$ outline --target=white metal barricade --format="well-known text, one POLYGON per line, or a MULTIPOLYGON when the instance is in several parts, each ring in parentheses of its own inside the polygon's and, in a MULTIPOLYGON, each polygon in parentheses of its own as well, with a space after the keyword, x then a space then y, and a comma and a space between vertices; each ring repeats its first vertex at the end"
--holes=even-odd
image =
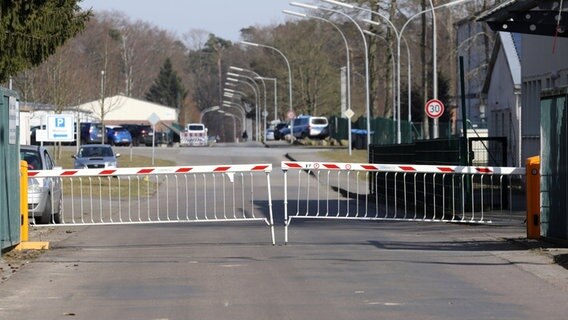
POLYGON ((247 165, 192 166, 174 167, 103 169, 29 171, 29 179, 40 178, 50 178, 59 179, 62 186, 63 201, 61 207, 52 210, 60 210, 61 223, 47 226, 134 224, 163 223, 245 222, 258 221, 266 223, 270 228, 272 244, 275 244, 274 227, 270 182, 271 164, 252 164, 247 165))
POLYGON ((285 187, 284 203, 285 227, 285 242, 288 242, 288 229, 293 219, 387 220, 480 223, 491 223, 498 214, 512 210, 514 198, 521 191, 520 183, 525 174, 525 168, 403 165, 300 162, 282 161, 285 187))

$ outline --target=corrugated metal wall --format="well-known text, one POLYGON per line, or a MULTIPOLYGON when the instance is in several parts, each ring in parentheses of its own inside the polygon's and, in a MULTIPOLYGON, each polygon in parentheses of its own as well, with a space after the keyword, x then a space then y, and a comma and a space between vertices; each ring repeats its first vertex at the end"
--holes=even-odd
POLYGON ((568 116, 568 87, 560 89, 547 90, 542 93, 541 106, 541 226, 541 235, 546 238, 564 241, 568 240, 568 116))
POLYGON ((2 250, 18 244, 20 236, 20 205, 19 201, 20 197, 19 182, 19 115, 17 95, 15 92, 0 88, 0 247, 2 250))

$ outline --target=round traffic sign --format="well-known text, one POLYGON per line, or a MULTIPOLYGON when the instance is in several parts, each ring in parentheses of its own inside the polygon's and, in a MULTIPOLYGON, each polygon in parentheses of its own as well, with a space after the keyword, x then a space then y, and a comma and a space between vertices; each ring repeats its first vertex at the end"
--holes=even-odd
POLYGON ((445 110, 444 104, 439 100, 435 99, 431 99, 426 103, 425 107, 425 111, 428 116, 433 119, 438 118, 444 113, 444 108, 445 110))

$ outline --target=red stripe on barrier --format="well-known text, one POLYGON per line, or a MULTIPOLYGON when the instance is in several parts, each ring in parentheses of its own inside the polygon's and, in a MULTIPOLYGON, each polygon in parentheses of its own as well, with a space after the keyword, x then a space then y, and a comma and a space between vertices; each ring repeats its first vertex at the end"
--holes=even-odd
POLYGON ((138 171, 137 174, 149 174, 153 172, 155 170, 153 169, 142 169, 138 171))
POLYGON ((59 176, 70 176, 74 175, 79 171, 65 171, 59 176))
POLYGON ((366 170, 378 170, 378 167, 373 166, 369 165, 362 165, 361 167, 366 170))
POLYGON ((303 167, 299 164, 295 163, 286 163, 284 164, 290 168, 301 168, 303 167))
POLYGON ((416 171, 416 169, 410 166, 400 166, 399 168, 404 171, 416 171))
POLYGON ((227 171, 232 167, 227 166, 225 167, 218 167, 213 170, 215 172, 223 172, 227 171))
POLYGON ((448 167, 438 167, 437 169, 442 172, 445 173, 452 173, 456 171, 452 168, 448 167))
POLYGON ((114 173, 115 172, 117 171, 115 170, 104 170, 100 172, 99 171, 99 175, 110 175, 114 173))
POLYGON ((256 166, 252 168, 252 171, 263 171, 267 168, 269 167, 265 165, 263 166, 256 166))
POLYGON ((323 166, 327 169, 340 169, 339 166, 338 166, 334 164, 323 164, 323 166))
POLYGON ((39 172, 28 172, 28 177, 33 177, 39 174, 39 172))
POLYGON ((189 172, 194 168, 180 168, 176 170, 176 173, 185 173, 189 172))
POLYGON ((480 173, 492 173, 492 171, 490 169, 486 168, 476 168, 476 170, 480 173))

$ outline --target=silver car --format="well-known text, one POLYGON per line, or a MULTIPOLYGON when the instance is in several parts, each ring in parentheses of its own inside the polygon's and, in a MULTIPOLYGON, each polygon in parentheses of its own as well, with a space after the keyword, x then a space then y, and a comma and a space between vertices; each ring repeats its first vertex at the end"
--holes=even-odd
POLYGON ((71 156, 75 159, 74 164, 74 168, 78 169, 109 168, 117 168, 118 164, 117 159, 121 155, 118 153, 114 153, 110 145, 94 144, 90 144, 81 146, 77 155, 71 156))
MULTIPOLYGON (((60 179, 54 178, 38 178, 30 177, 28 180, 28 214, 33 223, 42 223, 46 224, 51 222, 59 224, 61 217, 62 192, 60 179)), ((55 167, 53 160, 46 148, 41 146, 23 145, 20 148, 20 159, 26 161, 28 165, 28 170, 45 170, 62 169, 59 167, 55 167)))

